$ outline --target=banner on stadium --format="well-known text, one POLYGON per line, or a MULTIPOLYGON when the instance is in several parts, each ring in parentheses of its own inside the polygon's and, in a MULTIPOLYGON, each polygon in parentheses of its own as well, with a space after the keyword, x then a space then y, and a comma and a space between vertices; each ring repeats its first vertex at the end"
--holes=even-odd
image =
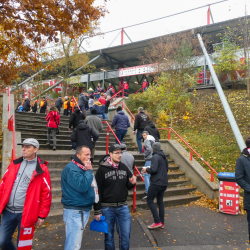
POLYGON ((157 72, 158 67, 158 63, 154 63, 156 64, 151 64, 136 66, 135 67, 123 68, 119 69, 119 77, 123 77, 135 75, 146 74, 157 72))

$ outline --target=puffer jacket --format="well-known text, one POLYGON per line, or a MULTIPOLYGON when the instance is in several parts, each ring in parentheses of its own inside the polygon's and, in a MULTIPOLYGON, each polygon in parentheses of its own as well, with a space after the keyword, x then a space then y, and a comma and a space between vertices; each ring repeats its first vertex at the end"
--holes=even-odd
POLYGON ((235 178, 236 182, 244 191, 244 209, 246 210, 250 210, 250 155, 246 147, 242 152, 238 159, 237 158, 235 169, 235 178))
POLYGON ((103 108, 102 104, 98 101, 93 104, 93 108, 95 108, 97 112, 97 115, 103 114, 104 106, 103 108))
POLYGON ((23 104, 23 111, 30 111, 30 105, 31 107, 30 102, 29 100, 25 100, 23 104))
POLYGON ((125 115, 124 111, 119 111, 114 117, 114 118, 111 125, 113 128, 114 126, 116 130, 127 130, 129 126, 130 128, 130 123, 127 115, 125 115))
POLYGON ((153 122, 150 120, 147 125, 144 129, 144 131, 146 131, 150 134, 148 135, 152 135, 155 139, 156 142, 159 142, 160 138, 160 134, 158 130, 155 126, 153 122))
POLYGON ((58 112, 56 111, 50 111, 48 115, 46 116, 45 120, 48 121, 47 126, 48 127, 53 128, 57 128, 60 124, 60 116, 58 112))

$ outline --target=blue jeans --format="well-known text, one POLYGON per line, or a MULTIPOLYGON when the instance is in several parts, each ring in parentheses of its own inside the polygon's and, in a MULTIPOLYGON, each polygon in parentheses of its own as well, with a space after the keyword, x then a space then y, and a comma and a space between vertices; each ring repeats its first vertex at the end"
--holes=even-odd
POLYGON ((131 216, 127 205, 123 205, 125 206, 113 207, 102 207, 101 210, 103 216, 105 216, 105 220, 108 225, 108 234, 105 234, 105 250, 115 250, 114 235, 114 228, 116 223, 117 231, 119 234, 119 249, 122 250, 128 250, 129 248, 130 242, 131 220, 131 216))
POLYGON ((76 150, 76 142, 72 142, 72 149, 76 150))
POLYGON ((90 107, 90 110, 89 115, 91 115, 91 111, 93 107, 90 107))
POLYGON ((3 250, 16 250, 16 248, 13 243, 12 240, 12 236, 16 229, 17 226, 18 228, 18 232, 17 243, 18 243, 20 235, 21 227, 22 213, 13 213, 9 212, 6 210, 5 209, 2 213, 2 218, 0 230, 0 248, 3 250))
POLYGON ((142 145, 141 142, 142 138, 142 134, 143 130, 137 130, 136 139, 138 146, 139 152, 142 153, 143 153, 142 145))
MULTIPOLYGON (((127 130, 116 130, 116 132, 115 133, 120 142, 123 143, 122 141, 125 136, 127 132, 127 130)), ((116 139, 116 143, 119 144, 117 140, 116 139)))
MULTIPOLYGON (((148 189, 150 185, 150 174, 146 173, 142 176, 144 177, 145 187, 145 193, 148 193, 148 189)), ((151 166, 151 161, 146 161, 145 163, 145 167, 150 166, 151 166)))
POLYGON ((104 113, 104 119, 107 120, 108 120, 108 113, 104 113))
POLYGON ((85 114, 85 105, 79 105, 80 108, 83 114, 85 114))
POLYGON ((65 228, 66 238, 64 250, 70 250, 74 249, 75 250, 79 250, 81 247, 82 237, 84 229, 85 228, 89 218, 90 212, 76 210, 70 209, 64 209, 63 212, 63 220, 65 224, 65 228))

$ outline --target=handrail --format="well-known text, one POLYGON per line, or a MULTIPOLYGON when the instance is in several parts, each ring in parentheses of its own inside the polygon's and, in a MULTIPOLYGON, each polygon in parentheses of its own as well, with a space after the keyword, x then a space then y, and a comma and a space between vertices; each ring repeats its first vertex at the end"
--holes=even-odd
POLYGON ((173 131, 176 136, 191 150, 190 155, 190 159, 192 162, 193 158, 193 153, 197 155, 199 159, 201 159, 211 170, 211 181, 212 183, 214 179, 213 174, 216 173, 214 174, 218 175, 218 173, 199 155, 185 140, 173 129, 171 128, 158 128, 158 130, 163 130, 167 129, 168 131, 168 140, 170 140, 170 131, 173 131))
POLYGON ((123 98, 124 96, 124 89, 121 90, 116 93, 116 94, 111 97, 110 101, 112 102, 114 99, 114 97, 116 101, 116 99, 118 94, 122 92, 123 92, 123 98))
POLYGON ((131 116, 131 121, 132 123, 134 119, 135 121, 135 117, 129 109, 125 103, 125 101, 124 103, 123 101, 118 103, 109 105, 112 106, 122 104, 122 108, 123 110, 123 105, 126 107, 131 116))
POLYGON ((142 88, 144 93, 144 88, 142 86, 141 88, 137 90, 134 94, 137 94, 142 88))
POLYGON ((9 101, 8 106, 9 115, 8 124, 8 130, 13 132, 12 133, 13 141, 12 139, 13 144, 12 153, 12 157, 11 157, 13 161, 15 158, 15 110, 11 116, 10 96, 10 85, 8 88, 8 97, 9 101))

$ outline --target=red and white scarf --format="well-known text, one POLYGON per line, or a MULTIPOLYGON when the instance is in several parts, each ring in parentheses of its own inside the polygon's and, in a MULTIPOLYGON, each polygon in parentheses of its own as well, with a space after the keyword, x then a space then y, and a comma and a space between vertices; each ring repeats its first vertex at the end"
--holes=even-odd
POLYGON ((111 158, 112 157, 108 157, 107 159, 107 163, 111 165, 111 166, 117 170, 118 170, 118 167, 119 163, 117 164, 112 163, 111 158))
MULTIPOLYGON (((97 183, 95 177, 93 173, 93 180, 91 185, 94 189, 95 195, 95 203, 98 203, 99 201, 99 196, 97 183)), ((87 168, 83 165, 77 162, 73 159, 72 158, 72 162, 78 166, 80 168, 85 171, 87 171, 87 168)))

